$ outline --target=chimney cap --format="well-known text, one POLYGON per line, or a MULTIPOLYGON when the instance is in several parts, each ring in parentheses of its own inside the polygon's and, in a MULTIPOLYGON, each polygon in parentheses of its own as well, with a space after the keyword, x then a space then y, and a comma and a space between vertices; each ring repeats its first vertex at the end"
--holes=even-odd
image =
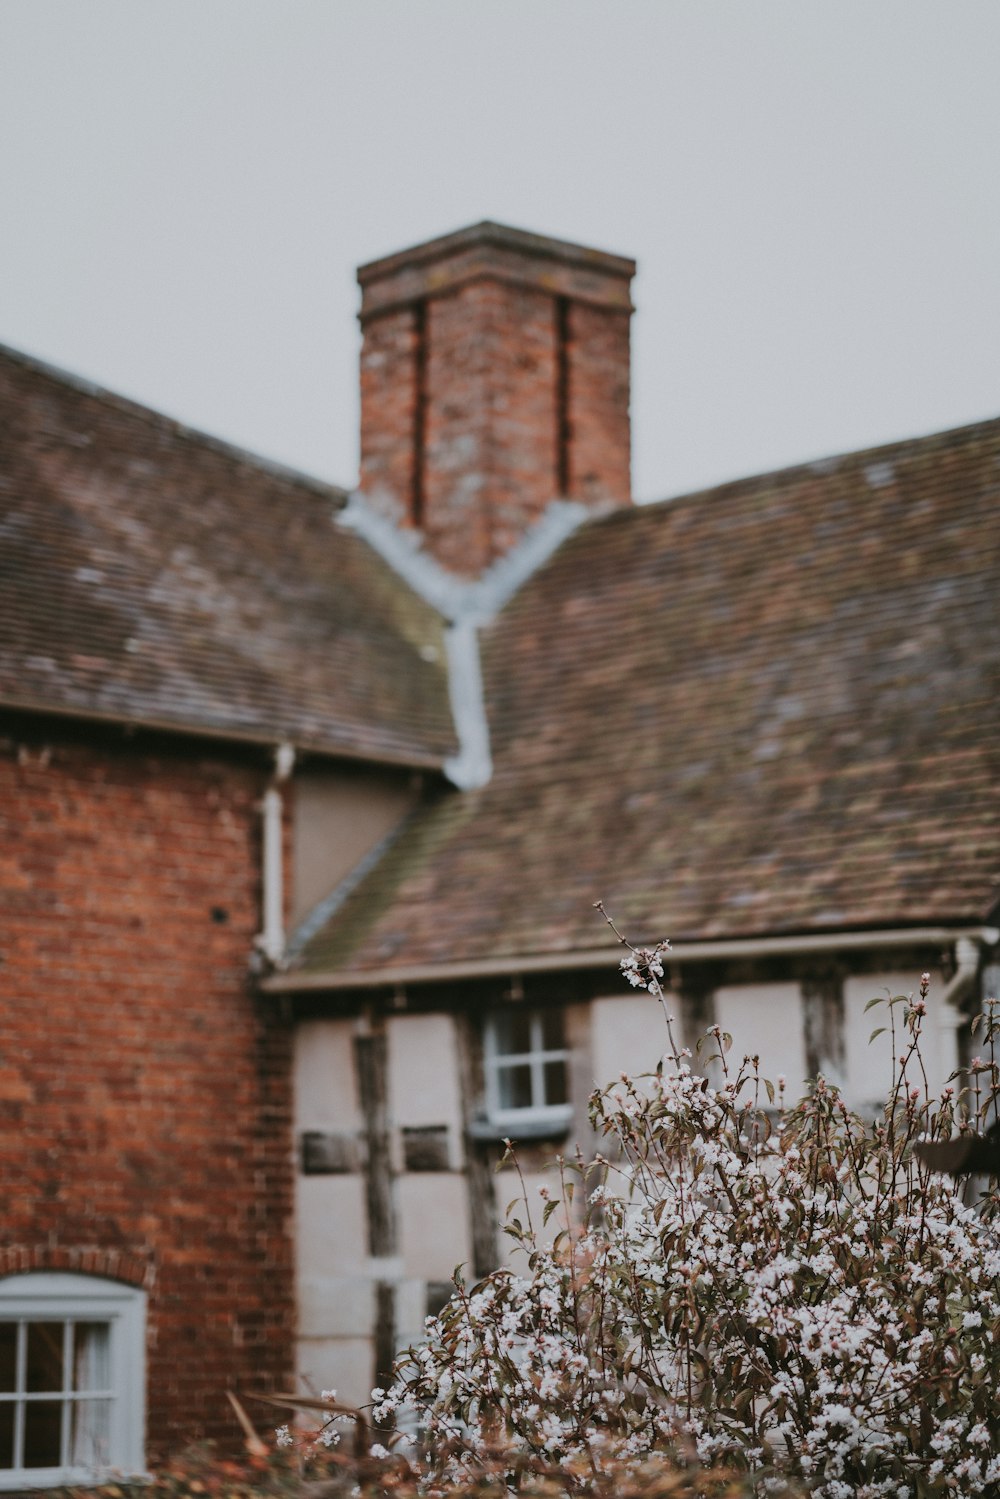
POLYGON ((634 259, 565 240, 520 229, 487 219, 475 224, 420 243, 415 246, 369 261, 357 268, 357 280, 362 287, 383 276, 390 276, 402 268, 445 259, 472 247, 487 246, 516 251, 535 257, 541 257, 629 278, 637 272, 634 259))

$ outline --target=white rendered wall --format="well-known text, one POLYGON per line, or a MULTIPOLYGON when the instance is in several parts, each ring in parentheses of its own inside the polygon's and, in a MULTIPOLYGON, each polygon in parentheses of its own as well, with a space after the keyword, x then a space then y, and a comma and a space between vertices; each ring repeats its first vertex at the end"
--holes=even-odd
POLYGON ((296 1131, 315 1130, 358 1131, 363 1126, 357 1091, 353 1054, 354 1022, 349 1019, 317 1019, 298 1022, 295 1032, 294 1078, 294 1114, 296 1131))
POLYGON ((463 1167, 463 1126, 459 1052, 455 1018, 449 1014, 395 1014, 387 1021, 390 1116, 394 1127, 397 1176, 395 1187, 401 1270, 396 1299, 397 1342, 404 1346, 420 1338, 426 1313, 427 1284, 448 1282, 459 1263, 469 1269, 472 1254, 467 1187, 463 1167), (449 1169, 440 1171, 406 1171, 402 1134, 407 1128, 446 1127, 449 1169))
MULTIPOLYGON (((374 1301, 367 1249, 365 1180, 361 1170, 332 1175, 305 1175, 296 1168, 295 1235, 299 1335, 298 1364, 300 1386, 317 1394, 323 1389, 337 1389, 339 1398, 349 1403, 363 1403, 370 1398, 374 1301)), ((357 1097, 353 1051, 354 1025, 352 1020, 326 1019, 300 1022, 295 1035, 294 1088, 295 1137, 312 1130, 337 1133, 357 1138, 363 1124, 357 1097)))
MULTIPOLYGON (((347 1402, 366 1402, 372 1377, 375 1281, 392 1282, 396 1291, 396 1331, 400 1344, 420 1338, 430 1284, 447 1282, 457 1264, 469 1264, 472 1254, 458 1033, 451 1014, 402 1012, 386 1018, 388 1102, 398 1234, 394 1258, 375 1262, 368 1255, 363 1152, 358 1154, 358 1170, 319 1176, 297 1174, 296 1197, 301 1377, 309 1389, 335 1388, 347 1402), (405 1130, 436 1127, 447 1130, 445 1168, 406 1170, 405 1130)), ((600 1145, 588 1131, 585 1099, 592 1088, 653 1071, 668 1045, 660 1004, 646 992, 624 992, 569 1006, 565 1012, 575 1119, 565 1140, 527 1145, 521 1152, 530 1214, 540 1228, 544 1202, 540 1187, 558 1196, 558 1174, 543 1165, 561 1152, 571 1159, 577 1139, 588 1156, 600 1145)), ((744 1053, 759 1053, 764 1076, 785 1075, 789 1101, 800 1095, 806 1080, 803 992, 798 982, 726 985, 711 996, 717 1023, 734 1037, 729 1065, 737 1067, 744 1053)), ((353 1020, 326 1019, 300 1023, 296 1038, 296 1129, 329 1131, 360 1139, 363 1123, 356 1093, 353 1020)), ((849 1104, 868 1109, 881 1103, 891 1082, 890 1039, 885 1034, 869 1045, 870 1031, 886 1023, 886 1007, 864 1010, 875 995, 914 993, 921 975, 901 967, 898 971, 844 979, 844 1090, 849 1104)), ((933 974, 924 1052, 931 1092, 939 1091, 951 1066, 951 1032, 937 1023, 943 979, 933 974)), ((499 1213, 522 1190, 516 1174, 507 1168, 494 1178, 499 1213)), ((499 1238, 501 1260, 516 1264, 519 1256, 510 1238, 499 1238)), ((558 1211, 544 1236, 550 1239, 563 1224, 558 1211)), ((669 1010, 680 1017, 680 1002, 668 997, 669 1010)))
MULTIPOLYGON (((713 996, 718 1025, 733 1036, 733 1046, 728 1058, 731 1067, 746 1054, 760 1053, 762 1073, 774 1081, 780 1073, 786 1077, 787 1097, 791 1101, 805 1091, 806 1055, 801 987, 796 983, 721 987, 713 996)), ((865 1006, 873 998, 916 994, 921 974, 902 970, 844 979, 844 1073, 842 1084, 845 1099, 851 1106, 865 1109, 883 1102, 892 1083, 891 1040, 888 1030, 869 1044, 873 1030, 889 1024, 887 1005, 879 1005, 866 1013, 865 1006)), ((949 1043, 943 1039, 939 1021, 941 1010, 937 998, 945 986, 939 974, 933 974, 922 1048, 932 1095, 941 1089, 952 1066, 949 1043)), ((898 1010, 897 1027, 902 1026, 902 1010, 898 1010)), ((918 1070, 914 1070, 914 1084, 919 1080, 918 1070)))
POLYGON ((762 1075, 774 1081, 782 1074, 786 1079, 787 1094, 790 1099, 798 1097, 804 1089, 806 1074, 806 1058, 801 990, 797 983, 772 983, 774 984, 724 987, 716 990, 714 998, 716 1021, 721 1030, 732 1035, 734 1044, 727 1054, 727 1063, 731 1070, 738 1068, 744 1055, 759 1054, 762 1075))
MULTIPOLYGON (((668 1038, 663 1009, 657 999, 649 993, 624 989, 622 995, 596 999, 591 1006, 591 1053, 595 1087, 615 1081, 623 1072, 632 1077, 654 1072, 668 1048, 668 1038)), ((667 994, 668 1013, 679 1016, 677 1000, 667 994)), ((680 1045, 682 1038, 679 1024, 674 1033, 680 1045)))
POLYGON ((389 1090, 389 1106, 392 1123, 399 1128, 443 1125, 448 1127, 452 1166, 461 1165, 462 1110, 458 1049, 455 1022, 450 1014, 394 1014, 387 1022, 389 1090))
MULTIPOLYGON (((851 1103, 883 1102, 892 1081, 892 1040, 888 1029, 869 1044, 869 1039, 876 1028, 890 1026, 888 1004, 881 1004, 865 1013, 865 1005, 876 996, 882 999, 897 995, 918 996, 920 973, 901 971, 845 980, 844 988, 847 1034, 847 1064, 851 1087, 851 1103)), ((951 1033, 942 1036, 940 995, 946 986, 938 973, 933 973, 921 1041, 921 1051, 927 1071, 927 1080, 932 1097, 939 1093, 954 1065, 951 1053, 951 1033)), ((911 1064, 908 1073, 915 1086, 923 1084, 919 1068, 911 1064)), ((902 1007, 896 1007, 897 1035, 902 1032, 902 1007)))

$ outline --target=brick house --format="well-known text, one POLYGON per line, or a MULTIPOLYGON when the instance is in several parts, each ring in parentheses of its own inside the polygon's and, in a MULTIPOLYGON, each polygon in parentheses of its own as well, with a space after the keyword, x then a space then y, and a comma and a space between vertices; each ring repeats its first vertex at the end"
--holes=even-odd
POLYGON ((674 939, 670 986, 689 1039, 715 1019, 795 1081, 822 1068, 859 1104, 877 1097, 885 1057, 866 1046, 865 1001, 933 971, 936 1084, 960 1059, 966 1016, 997 978, 1000 421, 792 469, 647 507, 629 504, 629 260, 485 223, 362 268, 362 475, 355 495, 282 470, 12 352, 0 353, 0 1173, 0 1485, 42 1484, 107 1466, 138 1469, 194 1437, 232 1438, 224 1393, 301 1382, 357 1401, 442 1297, 457 1262, 480 1274, 501 1257, 493 1164, 503 1135, 521 1139, 530 1177, 565 1139, 582 1136, 593 1083, 654 1064, 663 1043, 656 1007, 620 984, 616 941, 591 908, 600 897, 634 940, 674 939))

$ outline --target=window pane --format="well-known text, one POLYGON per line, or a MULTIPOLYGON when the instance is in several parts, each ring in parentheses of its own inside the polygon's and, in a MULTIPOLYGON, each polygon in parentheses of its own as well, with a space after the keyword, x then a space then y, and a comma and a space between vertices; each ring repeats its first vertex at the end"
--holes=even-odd
POLYGON ((79 1322, 74 1325, 73 1362, 73 1389, 78 1392, 110 1389, 110 1324, 103 1322, 79 1322))
POLYGON ((565 1045, 563 1019, 563 1012, 558 1009, 550 1008, 541 1012, 543 1040, 544 1050, 555 1050, 562 1049, 565 1045))
POLYGON ((86 1401, 72 1402, 69 1463, 74 1466, 93 1468, 110 1466, 110 1401, 86 1401))
POLYGON ((63 1354, 64 1322, 32 1322, 27 1325, 27 1335, 26 1390, 30 1392, 61 1392, 63 1388, 63 1354))
POLYGON ((13 1467, 13 1440, 15 1409, 15 1403, 0 1403, 0 1469, 9 1469, 13 1467))
POLYGON ((18 1324, 14 1322, 0 1323, 0 1391, 13 1392, 16 1387, 16 1357, 18 1324))
POLYGON ((495 1017, 494 1030, 497 1050, 500 1055, 519 1054, 530 1052, 531 1048, 530 1025, 531 1013, 523 1009, 512 1009, 498 1012, 495 1017))
POLYGON ((28 1401, 24 1406, 24 1468, 42 1468, 61 1466, 61 1430, 62 1402, 58 1400, 28 1401))
POLYGON ((544 1102, 551 1105, 567 1103, 568 1099, 566 1063, 561 1060, 544 1063, 545 1097, 544 1102))
POLYGON ((531 1068, 527 1065, 497 1068, 499 1107, 503 1110, 532 1107, 531 1068))

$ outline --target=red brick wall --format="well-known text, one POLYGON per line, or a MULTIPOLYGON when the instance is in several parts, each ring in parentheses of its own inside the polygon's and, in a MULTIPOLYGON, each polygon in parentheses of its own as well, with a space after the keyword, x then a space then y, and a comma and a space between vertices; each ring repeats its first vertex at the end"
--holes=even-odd
POLYGON ((380 317, 367 328, 360 363, 361 420, 360 435, 362 484, 370 491, 391 497, 398 506, 402 517, 410 517, 415 465, 416 373, 416 336, 414 307, 406 305, 380 317))
POLYGON ((631 497, 630 464, 630 404, 629 320, 628 313, 571 302, 569 309, 569 418, 571 431, 569 473, 570 497, 598 503, 609 500, 625 504, 631 497))
POLYGON ((247 959, 259 921, 259 814, 265 771, 222 755, 175 748, 133 749, 111 730, 101 746, 63 736, 46 744, 23 730, 0 740, 0 1271, 67 1268, 117 1276, 148 1288, 148 1450, 152 1460, 196 1438, 234 1439, 225 1390, 285 1381, 292 1357, 290 1054, 288 1030, 248 987, 247 959))
POLYGON ((497 281, 478 281, 428 303, 427 418, 424 534, 435 555, 454 571, 475 575, 514 545, 557 494, 556 331, 553 298, 545 292, 497 281))

